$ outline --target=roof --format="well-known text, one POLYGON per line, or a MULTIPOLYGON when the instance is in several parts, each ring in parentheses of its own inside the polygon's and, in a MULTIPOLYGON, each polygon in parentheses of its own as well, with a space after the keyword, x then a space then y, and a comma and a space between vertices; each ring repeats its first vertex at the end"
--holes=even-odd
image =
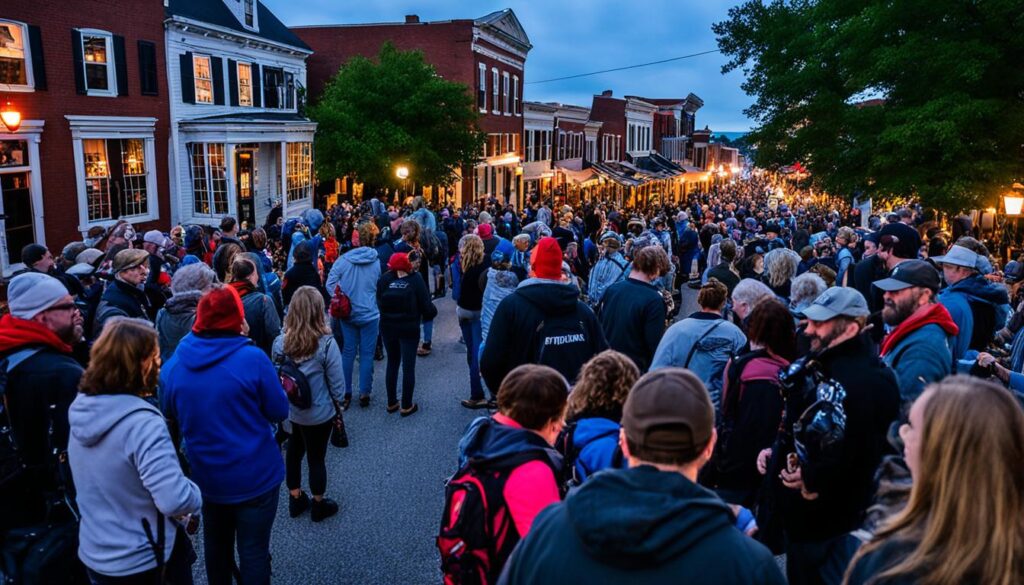
POLYGON ((238 121, 243 122, 257 121, 281 123, 295 122, 308 123, 309 119, 292 112, 244 112, 240 113, 234 113, 195 118, 187 120, 188 123, 217 123, 238 121))
POLYGON ((533 46, 521 23, 510 7, 505 9, 496 11, 474 20, 476 26, 486 27, 509 41, 520 45, 528 52, 533 46))
POLYGON ((220 27, 308 51, 313 50, 286 27, 263 3, 256 0, 258 31, 245 28, 225 4, 223 0, 169 0, 164 12, 168 17, 181 17, 220 27))
POLYGON ((612 162, 605 162, 603 163, 595 162, 591 164, 591 168, 599 174, 609 180, 628 187, 634 187, 642 184, 644 180, 635 178, 633 172, 627 169, 621 167, 618 163, 612 162))

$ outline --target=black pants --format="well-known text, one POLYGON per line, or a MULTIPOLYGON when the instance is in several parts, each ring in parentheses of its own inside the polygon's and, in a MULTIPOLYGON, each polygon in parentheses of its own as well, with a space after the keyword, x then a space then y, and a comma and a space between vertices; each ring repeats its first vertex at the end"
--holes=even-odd
POLYGON ((327 476, 325 459, 333 421, 329 420, 318 425, 308 426, 292 422, 293 431, 287 447, 286 460, 286 484, 289 490, 299 489, 301 485, 301 466, 304 455, 308 464, 309 487, 312 494, 316 496, 323 496, 326 490, 327 476))
POLYGON ((830 557, 833 547, 842 540, 842 536, 822 541, 786 542, 786 557, 787 579, 791 585, 825 585, 825 581, 822 575, 822 571, 830 557))
POLYGON ((190 540, 183 530, 177 529, 172 551, 164 569, 165 580, 161 580, 159 572, 156 568, 131 575, 116 577, 104 575, 87 568, 89 580, 92 585, 157 585, 163 583, 169 585, 193 585, 192 564, 196 561, 196 556, 190 540))
POLYGON ((401 365, 403 374, 401 407, 405 410, 412 407, 415 382, 415 366, 417 357, 416 353, 419 341, 418 336, 418 331, 411 336, 401 336, 391 332, 383 331, 382 335, 385 349, 387 354, 386 379, 387 400, 389 405, 397 403, 397 385, 399 368, 401 365))

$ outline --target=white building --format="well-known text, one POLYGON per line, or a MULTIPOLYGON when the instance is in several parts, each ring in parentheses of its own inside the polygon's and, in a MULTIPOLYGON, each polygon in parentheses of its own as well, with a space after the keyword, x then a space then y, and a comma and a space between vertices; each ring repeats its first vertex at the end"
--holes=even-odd
POLYGON ((626 153, 632 157, 647 156, 653 149, 653 116, 658 107, 634 96, 627 96, 625 109, 626 119, 626 153))
POLYGON ((232 215, 251 228, 263 224, 272 207, 281 202, 285 216, 293 216, 313 205, 313 140, 316 124, 299 114, 306 84, 306 58, 313 52, 258 0, 166 0, 165 36, 171 123, 170 182, 172 223, 217 224, 224 215, 232 215))
POLYGON ((552 139, 556 106, 535 102, 524 102, 523 172, 524 191, 526 195, 550 195, 554 172, 552 168, 552 139))

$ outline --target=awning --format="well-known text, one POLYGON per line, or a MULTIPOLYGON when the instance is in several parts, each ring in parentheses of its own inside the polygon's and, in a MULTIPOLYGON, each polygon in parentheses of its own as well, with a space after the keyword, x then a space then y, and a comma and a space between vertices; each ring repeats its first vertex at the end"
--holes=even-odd
POLYGON ((652 153, 649 155, 634 158, 634 164, 622 163, 626 166, 629 166, 658 179, 669 179, 681 176, 687 172, 682 167, 657 153, 652 153))
POLYGON ((705 171, 697 167, 691 165, 687 165, 683 164, 685 165, 680 165, 684 170, 687 174, 697 174, 704 173, 705 171))
POLYGON ((627 187, 635 187, 641 185, 643 181, 634 178, 631 173, 626 172, 625 169, 615 168, 619 165, 616 163, 600 163, 594 162, 590 168, 606 179, 627 187))
POLYGON ((565 175, 567 182, 575 184, 583 184, 597 179, 599 175, 596 171, 591 168, 579 170, 568 169, 556 164, 556 170, 565 175))

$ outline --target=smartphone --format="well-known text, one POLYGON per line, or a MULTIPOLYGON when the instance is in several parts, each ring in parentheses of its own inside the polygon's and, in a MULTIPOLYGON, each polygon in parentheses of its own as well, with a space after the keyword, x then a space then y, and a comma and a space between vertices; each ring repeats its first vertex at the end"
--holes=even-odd
POLYGON ((794 453, 789 453, 787 456, 787 472, 792 473, 796 472, 800 466, 798 456, 794 453))

